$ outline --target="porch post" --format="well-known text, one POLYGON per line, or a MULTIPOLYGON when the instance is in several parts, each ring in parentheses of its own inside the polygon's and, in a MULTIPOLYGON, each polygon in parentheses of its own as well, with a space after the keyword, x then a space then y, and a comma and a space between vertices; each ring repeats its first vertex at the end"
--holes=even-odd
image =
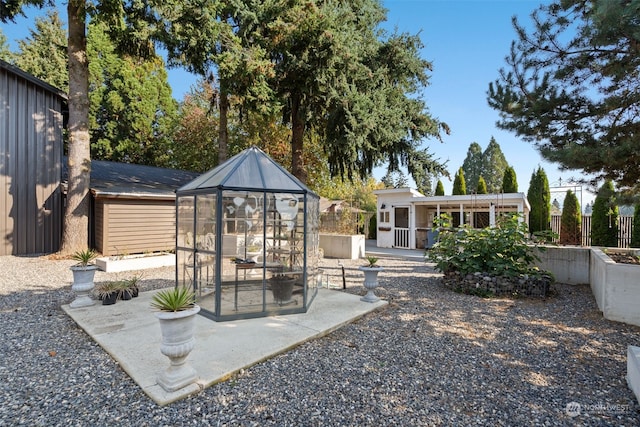
POLYGON ((495 208, 495 206, 493 202, 490 202, 489 213, 490 228, 491 227, 495 227, 496 223, 495 208))

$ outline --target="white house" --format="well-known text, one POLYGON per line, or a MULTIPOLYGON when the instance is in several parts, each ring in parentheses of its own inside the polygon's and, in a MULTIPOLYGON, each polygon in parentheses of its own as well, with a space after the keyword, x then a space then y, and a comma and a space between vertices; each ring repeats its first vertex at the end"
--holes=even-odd
POLYGON ((428 197, 413 189, 407 188, 374 190, 377 197, 377 216, 378 220, 377 247, 391 247, 411 249, 427 248, 427 234, 432 228, 434 219, 442 213, 446 213, 452 218, 453 226, 467 224, 475 228, 482 228, 495 225, 496 214, 503 212, 522 213, 524 221, 528 221, 530 206, 524 193, 479 194, 448 196, 434 196, 428 197))

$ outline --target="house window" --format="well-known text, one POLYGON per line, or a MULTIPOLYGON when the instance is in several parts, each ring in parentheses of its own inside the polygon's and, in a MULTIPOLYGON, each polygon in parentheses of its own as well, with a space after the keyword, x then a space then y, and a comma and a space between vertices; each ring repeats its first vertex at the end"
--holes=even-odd
POLYGON ((387 211, 381 211, 380 214, 380 222, 382 223, 386 223, 390 222, 389 212, 387 211))

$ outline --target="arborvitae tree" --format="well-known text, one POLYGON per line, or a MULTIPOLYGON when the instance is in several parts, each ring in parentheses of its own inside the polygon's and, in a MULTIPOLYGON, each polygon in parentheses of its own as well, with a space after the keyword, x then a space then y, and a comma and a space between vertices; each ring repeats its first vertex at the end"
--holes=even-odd
POLYGON ((634 209, 633 221, 632 225, 632 229, 631 246, 636 248, 640 247, 640 202, 635 204, 634 209))
POLYGON ((564 200, 561 218, 560 241, 561 244, 570 245, 581 245, 582 241, 581 225, 582 221, 580 206, 576 195, 570 190, 568 190, 564 200))
POLYGON ((593 207, 591 227, 591 245, 595 246, 614 247, 618 247, 618 207, 616 203, 614 186, 612 180, 606 180, 602 187, 598 191, 593 207))
POLYGON ((466 184, 465 179, 464 172, 461 167, 459 169, 455 176, 453 185, 452 194, 453 195, 465 195, 466 193, 466 184))
POLYGON ((472 142, 468 149, 467 154, 462 166, 462 170, 464 171, 465 181, 469 189, 477 188, 479 178, 483 172, 482 147, 476 142, 472 142))
POLYGON ((476 193, 479 194, 487 194, 487 186, 483 176, 480 176, 478 180, 477 188, 476 193))
POLYGON ((505 170, 508 164, 502 151, 499 145, 493 136, 482 155, 482 175, 485 180, 488 192, 491 193, 499 193, 502 188, 503 178, 505 170))
POLYGON ((518 193, 518 187, 516 175, 514 168, 512 166, 508 166, 505 170, 502 185, 502 193, 518 193))
POLYGON ((546 174, 542 168, 540 166, 532 175, 527 194, 527 198, 530 204, 531 208, 529 215, 529 229, 531 233, 550 230, 550 214, 551 208, 549 184, 546 174))
POLYGON ((445 194, 445 192, 443 184, 441 181, 442 180, 438 180, 436 187, 435 194, 435 196, 444 196, 445 194))

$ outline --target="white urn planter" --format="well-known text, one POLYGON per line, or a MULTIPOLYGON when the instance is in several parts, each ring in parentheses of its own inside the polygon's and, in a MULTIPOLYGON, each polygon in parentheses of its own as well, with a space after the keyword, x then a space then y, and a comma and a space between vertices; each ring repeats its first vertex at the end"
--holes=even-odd
POLYGON ((91 306, 95 305, 95 301, 91 298, 90 293, 94 287, 94 279, 95 271, 98 269, 96 265, 76 265, 70 267, 73 273, 73 283, 71 289, 76 294, 76 298, 70 303, 70 308, 78 308, 91 306))
POLYGON ((378 286, 378 281, 377 277, 378 273, 385 269, 382 267, 377 267, 360 266, 359 270, 363 271, 365 276, 364 281, 364 286, 367 290, 367 294, 361 298, 361 301, 372 303, 380 301, 380 299, 375 295, 374 291, 378 286))
POLYGON ((188 356, 193 349, 195 344, 194 332, 195 326, 195 316, 200 310, 199 305, 194 305, 191 309, 174 312, 158 312, 156 315, 160 322, 162 336, 161 353, 170 359, 170 366, 156 378, 158 383, 166 392, 173 392, 197 381, 198 376, 195 370, 187 361, 188 356))

